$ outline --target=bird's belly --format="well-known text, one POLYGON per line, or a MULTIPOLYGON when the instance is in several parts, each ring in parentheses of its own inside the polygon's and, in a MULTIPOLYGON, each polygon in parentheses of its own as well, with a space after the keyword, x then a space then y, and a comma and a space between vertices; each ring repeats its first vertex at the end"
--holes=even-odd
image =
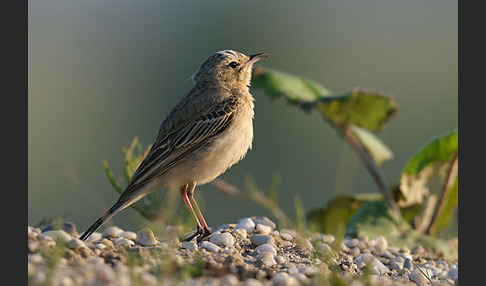
POLYGON ((240 124, 232 124, 228 129, 221 133, 218 137, 201 147, 199 151, 184 159, 184 162, 182 162, 169 171, 167 175, 172 178, 168 180, 171 187, 175 188, 195 181, 199 185, 210 182, 223 173, 229 168, 243 158, 252 145, 253 133, 252 118, 239 118, 235 120, 242 120, 240 124))

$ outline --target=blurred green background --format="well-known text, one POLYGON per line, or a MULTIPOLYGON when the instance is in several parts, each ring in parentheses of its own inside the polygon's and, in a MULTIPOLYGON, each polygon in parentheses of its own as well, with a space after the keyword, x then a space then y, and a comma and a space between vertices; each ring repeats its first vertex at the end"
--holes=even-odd
MULTIPOLYGON (((398 113, 379 136, 394 152, 395 158, 381 167, 390 183, 398 183, 400 172, 410 157, 431 138, 458 127, 458 60, 457 1, 447 0, 301 1, 219 1, 35 0, 29 2, 28 186, 28 223, 33 224, 48 216, 62 216, 75 222, 82 231, 118 198, 104 175, 101 160, 106 159, 116 174, 121 174, 122 146, 127 146, 136 135, 144 145, 153 143, 160 123, 179 100, 192 87, 190 77, 206 57, 217 50, 232 49, 248 53, 263 51, 271 53, 271 57, 259 64, 316 80, 332 90, 338 91, 357 86, 394 97, 399 105, 398 113)), ((378 191, 373 181, 352 150, 316 112, 308 114, 286 104, 283 99, 272 102, 262 91, 252 91, 256 99, 255 134, 253 148, 244 160, 221 177, 242 188, 248 175, 261 187, 270 186, 274 174, 280 175, 279 202, 288 215, 294 216, 294 196, 299 195, 307 211, 322 206, 325 201, 335 195, 378 191)), ((213 227, 250 215, 268 215, 268 211, 246 201, 221 194, 209 185, 199 187, 204 203, 204 212, 213 227)), ((111 221, 123 227, 136 228, 142 220, 134 210, 125 210, 111 221)))

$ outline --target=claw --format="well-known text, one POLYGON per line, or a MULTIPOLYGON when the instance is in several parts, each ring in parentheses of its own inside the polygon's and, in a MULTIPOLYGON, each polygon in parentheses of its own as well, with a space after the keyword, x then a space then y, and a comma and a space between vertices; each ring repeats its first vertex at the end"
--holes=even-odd
POLYGON ((191 241, 194 237, 202 235, 204 233, 203 230, 204 229, 198 228, 196 232, 189 236, 183 239, 183 241, 191 241))
POLYGON ((197 239, 197 242, 199 242, 203 240, 205 238, 211 235, 212 233, 209 229, 205 229, 204 232, 201 233, 197 239))

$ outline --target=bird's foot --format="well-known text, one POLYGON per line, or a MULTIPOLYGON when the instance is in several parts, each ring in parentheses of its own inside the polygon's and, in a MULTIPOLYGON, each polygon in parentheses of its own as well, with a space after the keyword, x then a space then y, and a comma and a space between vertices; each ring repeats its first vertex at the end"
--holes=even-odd
POLYGON ((197 242, 199 242, 203 239, 211 234, 211 231, 208 229, 206 229, 198 228, 196 232, 189 236, 183 239, 183 241, 190 241, 196 237, 197 237, 197 242))

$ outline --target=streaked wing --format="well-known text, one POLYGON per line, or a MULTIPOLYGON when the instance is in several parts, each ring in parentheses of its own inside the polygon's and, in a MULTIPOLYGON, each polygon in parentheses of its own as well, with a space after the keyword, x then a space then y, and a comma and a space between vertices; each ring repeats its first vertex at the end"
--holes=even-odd
POLYGON ((128 189, 139 189, 135 186, 143 185, 156 177, 161 175, 176 164, 188 154, 199 147, 209 139, 216 136, 225 130, 229 125, 233 119, 238 103, 236 97, 231 96, 210 108, 207 113, 202 114, 196 119, 181 125, 181 127, 164 135, 160 134, 156 142, 138 168, 132 178, 128 189), (131 187, 132 185, 136 188, 131 187))

